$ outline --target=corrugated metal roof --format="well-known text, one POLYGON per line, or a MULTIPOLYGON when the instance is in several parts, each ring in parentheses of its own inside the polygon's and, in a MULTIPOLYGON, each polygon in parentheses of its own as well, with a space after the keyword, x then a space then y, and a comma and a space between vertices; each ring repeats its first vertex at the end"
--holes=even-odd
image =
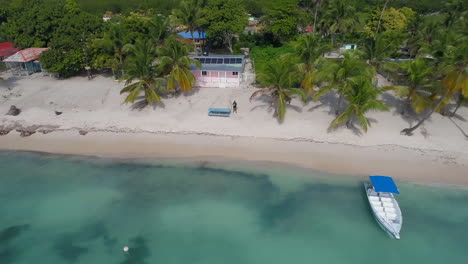
POLYGON ((43 51, 48 50, 48 48, 30 48, 19 51, 13 55, 4 60, 6 62, 27 62, 38 59, 38 58, 43 51))
POLYGON ((13 43, 9 42, 3 42, 5 43, 0 43, 0 57, 3 57, 14 53, 20 50, 18 49, 20 48, 15 48, 13 43))
MULTIPOLYGON (((194 39, 206 39, 206 34, 205 32, 195 31, 193 33, 194 39)), ((178 35, 183 37, 187 39, 192 39, 191 33, 189 32, 179 32, 178 35)))

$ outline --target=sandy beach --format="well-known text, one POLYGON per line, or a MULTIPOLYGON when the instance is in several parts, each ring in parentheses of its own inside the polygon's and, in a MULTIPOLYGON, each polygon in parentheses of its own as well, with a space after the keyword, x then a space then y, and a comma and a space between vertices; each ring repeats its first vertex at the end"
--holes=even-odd
POLYGON ((141 157, 237 160, 280 163, 337 173, 354 175, 387 174, 402 180, 433 183, 468 185, 468 141, 463 133, 468 131, 468 124, 463 117, 468 116, 468 109, 462 107, 455 118, 450 119, 437 114, 411 137, 400 135, 400 130, 416 122, 417 117, 402 117, 399 113, 400 101, 392 94, 384 94, 383 99, 391 108, 391 112, 377 112, 369 114, 373 121, 372 126, 366 135, 343 127, 327 133, 327 127, 334 117, 334 102, 338 98, 331 93, 320 101, 305 103, 294 100, 288 110, 285 121, 281 124, 274 118, 265 98, 248 102, 253 89, 227 89, 207 88, 197 89, 189 95, 181 95, 176 98, 165 98, 158 106, 136 109, 122 103, 124 96, 118 94, 123 85, 109 77, 98 76, 89 82, 84 76, 63 80, 57 80, 37 74, 29 77, 16 77, 1 75, 7 80, 0 85, 0 128, 4 131, 13 130, 0 138, 0 149, 41 151, 55 153, 94 155, 114 157, 141 157), (239 112, 228 118, 209 117, 206 110, 210 107, 229 107, 233 99, 238 102, 239 112), (4 116, 12 104, 23 110, 19 116, 4 116), (22 137, 16 130, 37 132, 28 137, 22 137), (63 113, 56 116, 55 111, 63 113))

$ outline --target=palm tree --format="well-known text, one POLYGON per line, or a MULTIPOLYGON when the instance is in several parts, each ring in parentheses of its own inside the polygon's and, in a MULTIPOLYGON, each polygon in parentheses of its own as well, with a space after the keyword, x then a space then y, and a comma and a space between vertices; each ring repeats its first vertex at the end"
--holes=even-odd
POLYGON ((442 82, 443 88, 443 93, 431 111, 414 126, 409 128, 403 129, 400 134, 408 135, 412 135, 412 132, 420 126, 435 112, 440 110, 442 106, 446 101, 446 99, 459 92, 464 96, 468 96, 468 70, 465 66, 464 68, 459 67, 454 69, 446 76, 442 82))
POLYGON ((267 66, 264 74, 260 75, 259 77, 268 87, 259 89, 251 95, 250 100, 261 95, 267 95, 271 97, 270 106, 275 108, 274 116, 276 117, 281 121, 283 120, 286 112, 286 104, 289 103, 294 95, 300 96, 303 101, 307 100, 307 95, 303 89, 297 88, 292 88, 295 82, 297 82, 297 75, 292 64, 277 60, 267 66))
POLYGON ((402 97, 406 97, 404 105, 402 109, 401 114, 405 113, 406 109, 411 106, 416 113, 422 112, 431 103, 429 98, 430 92, 427 91, 432 88, 432 82, 430 78, 434 73, 434 68, 427 63, 426 59, 420 57, 411 61, 402 63, 400 67, 406 74, 408 78, 408 85, 404 85, 387 87, 387 89, 391 89, 395 91, 398 96, 402 97))
POLYGON ((459 93, 458 96, 456 104, 456 106, 453 112, 451 113, 450 114, 451 117, 455 116, 456 113, 460 107, 462 105, 468 102, 468 98, 464 97, 462 93, 459 93))
MULTIPOLYGON (((109 29, 104 35, 103 39, 96 39, 95 43, 97 47, 106 50, 108 54, 111 54, 111 67, 114 72, 119 71, 122 77, 124 74, 123 68, 124 58, 125 53, 124 48, 126 44, 125 41, 125 34, 121 25, 122 24, 112 24, 109 29)), ((96 59, 100 61, 106 54, 100 54, 101 58, 96 59)))
POLYGON ((356 11, 353 5, 349 1, 341 0, 333 0, 328 3, 327 8, 322 17, 322 27, 326 29, 326 33, 331 35, 331 43, 333 46, 334 40, 334 34, 341 33, 341 34, 348 33, 355 31, 362 25, 362 21, 356 18, 356 11))
POLYGON ((344 94, 349 104, 345 111, 340 115, 334 119, 330 125, 329 129, 333 129, 344 124, 346 124, 348 128, 352 127, 354 121, 357 119, 361 128, 366 132, 371 124, 369 120, 365 115, 368 112, 372 110, 387 111, 390 109, 381 101, 377 100, 378 95, 383 92, 372 84, 372 79, 367 76, 359 76, 357 77, 353 77, 348 80, 349 88, 344 91, 344 94))
POLYGON ((201 68, 201 63, 197 60, 191 58, 187 55, 193 48, 193 47, 183 44, 178 41, 173 37, 170 37, 165 43, 163 47, 159 48, 158 52, 160 64, 157 66, 162 75, 167 78, 167 90, 174 90, 178 87, 185 92, 191 90, 196 80, 190 69, 193 64, 200 68, 201 68))
POLYGON ((159 43, 166 38, 169 34, 169 19, 162 16, 154 16, 149 22, 149 33, 152 39, 153 39, 158 43, 159 43))
POLYGON ((314 18, 314 22, 313 26, 314 28, 314 32, 316 32, 317 19, 318 11, 319 7, 326 1, 324 0, 315 0, 315 5, 314 18))
MULTIPOLYGON (((442 53, 444 57, 440 58, 441 62, 438 66, 441 70, 445 77, 443 79, 441 89, 437 103, 433 104, 432 110, 414 126, 402 130, 401 134, 409 135, 426 121, 434 112, 438 111, 456 94, 461 94, 464 98, 468 97, 468 46, 467 37, 461 34, 459 37, 452 40, 453 42, 447 44, 445 49, 442 53)), ((433 96, 434 99, 438 97, 433 96)))
POLYGON ((374 69, 367 64, 360 58, 360 54, 355 51, 351 51, 343 53, 343 59, 334 60, 330 59, 326 62, 320 70, 328 84, 321 87, 319 89, 314 95, 314 99, 317 100, 324 95, 333 90, 337 91, 339 95, 339 99, 336 108, 335 113, 337 116, 340 114, 342 101, 345 94, 345 90, 349 89, 349 80, 354 77, 359 76, 363 76, 371 78, 375 75, 374 69))
POLYGON ((160 97, 157 93, 155 89, 161 82, 155 63, 156 55, 156 50, 151 40, 146 40, 138 39, 135 44, 129 47, 130 56, 127 60, 125 67, 126 71, 122 79, 125 80, 125 87, 120 92, 120 94, 129 93, 125 100, 125 103, 134 103, 142 91, 143 93, 144 91, 146 103, 149 104, 160 101, 160 97))
POLYGON ((293 43, 294 52, 293 54, 298 58, 300 62, 297 66, 299 72, 302 77, 301 87, 305 89, 310 93, 310 92, 314 91, 314 87, 316 83, 320 81, 320 71, 316 68, 320 63, 320 59, 322 55, 332 48, 328 45, 322 44, 318 35, 314 34, 307 34, 300 37, 297 42, 293 43))
POLYGON ((203 14, 202 7, 203 1, 197 0, 185 0, 181 2, 181 3, 179 8, 173 10, 173 16, 177 22, 185 26, 190 33, 194 45, 195 45, 194 36, 194 32, 200 28, 201 21, 203 14))
POLYGON ((377 35, 379 32, 380 27, 382 18, 383 18, 384 13, 386 8, 389 1, 392 1, 390 0, 386 0, 382 9, 381 12, 378 22, 376 32, 374 38, 375 40, 377 36, 377 35))
POLYGON ((311 14, 313 13, 314 17, 314 21, 313 26, 315 32, 316 30, 317 20, 319 7, 326 1, 324 0, 301 0, 303 1, 299 1, 298 5, 302 7, 306 11, 311 14))
POLYGON ((364 59, 368 60, 368 63, 377 68, 379 67, 383 59, 387 58, 393 51, 393 47, 396 47, 395 39, 390 37, 386 37, 382 34, 378 34, 373 38, 369 38, 365 40, 363 46, 362 44, 364 55, 364 59))

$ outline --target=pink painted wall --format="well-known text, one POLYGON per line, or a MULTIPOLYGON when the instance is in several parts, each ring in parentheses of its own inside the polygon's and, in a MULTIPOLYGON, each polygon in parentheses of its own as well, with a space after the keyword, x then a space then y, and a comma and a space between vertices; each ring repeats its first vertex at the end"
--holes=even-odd
POLYGON ((240 83, 240 75, 233 75, 233 72, 213 71, 207 71, 207 76, 202 76, 202 70, 192 70, 192 74, 193 73, 197 80, 196 86, 201 87, 238 87, 240 83), (226 78, 223 77, 226 76, 226 78))
POLYGON ((201 71, 197 70, 192 70, 192 72, 197 79, 200 77, 201 77, 201 71))

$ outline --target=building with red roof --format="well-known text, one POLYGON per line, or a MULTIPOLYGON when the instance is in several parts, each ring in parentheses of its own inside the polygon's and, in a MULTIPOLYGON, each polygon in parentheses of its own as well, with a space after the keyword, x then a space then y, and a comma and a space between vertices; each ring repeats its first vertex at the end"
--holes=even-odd
POLYGON ((309 33, 314 32, 314 27, 312 26, 307 26, 304 31, 304 33, 309 33))
POLYGON ((9 42, 4 42, 6 43, 0 43, 0 60, 2 60, 4 59, 10 55, 15 53, 16 52, 20 50, 19 48, 15 48, 13 43, 9 42))
POLYGON ((5 43, 0 43, 0 71, 6 69, 6 65, 3 63, 2 62, 4 59, 18 51, 19 51, 19 48, 15 48, 13 43, 9 42, 3 42, 5 43))
POLYGON ((7 66, 11 70, 14 75, 28 75, 32 74, 36 72, 41 72, 42 70, 40 63, 38 59, 42 52, 46 51, 49 48, 30 48, 21 50, 3 60, 7 66))

